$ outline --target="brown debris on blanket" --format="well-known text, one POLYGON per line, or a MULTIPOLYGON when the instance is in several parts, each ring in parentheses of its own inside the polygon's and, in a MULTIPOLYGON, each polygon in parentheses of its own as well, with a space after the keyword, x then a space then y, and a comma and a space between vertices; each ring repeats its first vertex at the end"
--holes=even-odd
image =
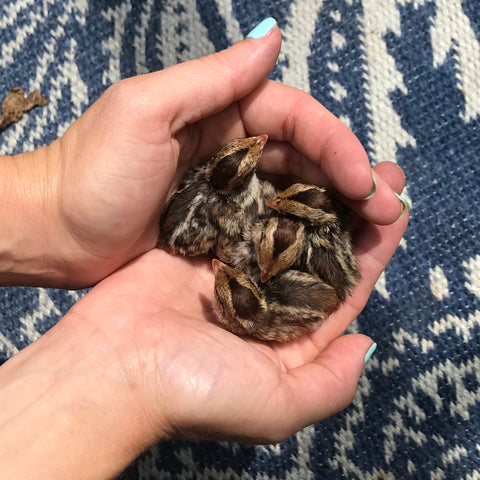
POLYGON ((36 106, 44 106, 48 103, 38 90, 33 91, 27 96, 25 96, 25 91, 20 87, 15 87, 10 89, 9 93, 3 101, 2 104, 2 114, 0 117, 0 129, 4 128, 10 124, 18 121, 22 118, 23 114, 36 106))

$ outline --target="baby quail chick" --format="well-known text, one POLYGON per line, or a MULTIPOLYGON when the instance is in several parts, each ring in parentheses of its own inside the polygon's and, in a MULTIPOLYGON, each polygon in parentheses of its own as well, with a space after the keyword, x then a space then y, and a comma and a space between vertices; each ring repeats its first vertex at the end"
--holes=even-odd
POLYGON ((312 225, 318 226, 325 225, 334 225, 338 222, 338 218, 335 212, 333 204, 325 189, 314 185, 295 183, 266 202, 268 206, 283 214, 286 214, 303 219, 312 225))
POLYGON ((215 293, 218 303, 215 310, 218 323, 231 332, 240 335, 250 335, 262 340, 289 341, 303 334, 312 332, 338 307, 339 301, 333 289, 317 277, 304 272, 289 270, 282 272, 263 285, 257 285, 244 273, 217 260, 212 261, 215 274, 215 293))
POLYGON ((298 262, 305 245, 305 227, 303 222, 284 216, 273 214, 259 219, 254 225, 244 240, 234 245, 227 251, 223 253, 223 261, 245 273, 256 282, 266 282, 275 275, 282 271, 291 267, 294 263, 298 262))
POLYGON ((252 240, 255 247, 255 252, 257 261, 260 271, 260 282, 268 282, 272 277, 294 265, 299 259, 303 251, 305 243, 305 227, 303 223, 286 217, 277 216, 273 216, 265 222, 256 225, 252 233, 252 240))
POLYGON ((214 158, 207 167, 208 184, 212 185, 214 194, 208 198, 210 221, 218 227, 220 234, 216 253, 221 258, 220 250, 238 242, 246 234, 250 231, 253 221, 265 212, 265 196, 273 191, 257 178, 255 171, 267 140, 267 135, 234 140, 225 146, 214 158))
POLYGON ((267 205, 282 214, 302 220, 305 225, 305 247, 298 261, 294 263, 293 267, 318 276, 334 288, 338 297, 341 301, 345 300, 360 277, 356 261, 352 249, 350 229, 346 217, 346 210, 328 196, 325 189, 312 185, 294 184, 268 201, 267 205))
POLYGON ((212 265, 215 275, 215 296, 217 300, 215 307, 215 312, 218 323, 233 333, 243 335, 252 335, 265 324, 267 316, 267 303, 258 289, 248 276, 239 270, 229 266, 218 260, 214 259, 212 265))
POLYGON ((185 178, 166 206, 160 220, 160 228, 159 245, 171 253, 179 253, 185 255, 204 254, 215 248, 220 235, 228 238, 240 235, 248 219, 250 210, 259 210, 259 195, 261 188, 255 171, 268 135, 259 136, 234 140, 226 145, 207 162, 188 172, 185 178))

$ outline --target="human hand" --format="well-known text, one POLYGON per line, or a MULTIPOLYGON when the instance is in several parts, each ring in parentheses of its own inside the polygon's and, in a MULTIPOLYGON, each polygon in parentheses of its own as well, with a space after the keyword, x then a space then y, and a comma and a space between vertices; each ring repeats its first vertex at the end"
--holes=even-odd
MULTIPOLYGON (((222 52, 153 73, 123 80, 109 88, 66 132, 64 136, 46 148, 31 154, 40 159, 34 179, 45 178, 45 187, 34 188, 40 205, 27 215, 22 211, 18 218, 28 218, 29 229, 38 224, 38 231, 26 236, 23 226, 10 228, 10 239, 16 232, 23 237, 15 246, 16 255, 42 258, 46 264, 39 267, 40 273, 34 276, 31 261, 23 266, 24 275, 32 275, 33 280, 25 281, 23 276, 7 278, 3 283, 25 283, 78 288, 95 283, 132 259, 155 247, 158 233, 158 219, 166 199, 191 164, 211 154, 232 138, 267 133, 270 138, 259 167, 270 173, 294 176, 313 183, 333 185, 345 198, 357 200, 351 204, 366 220, 382 224, 393 222, 400 214, 401 206, 386 182, 377 175, 378 191, 370 201, 358 201, 372 191, 371 169, 365 151, 350 130, 309 95, 293 88, 264 79, 277 60, 281 39, 279 29, 275 27, 264 38, 243 40, 222 52)), ((32 168, 35 163, 29 156, 19 170, 32 168)), ((22 198, 35 196, 29 191, 22 198)))
MULTIPOLYGON (((407 216, 389 226, 378 226, 364 222, 355 234, 354 246, 363 277, 351 296, 315 333, 286 344, 269 343, 237 337, 210 322, 210 303, 213 299, 213 275, 207 259, 174 257, 160 250, 152 250, 102 281, 80 300, 55 327, 0 368, 0 426, 0 476, 7 479, 10 467, 17 477, 28 478, 33 470, 42 478, 110 478, 121 471, 142 451, 159 440, 167 438, 205 439, 230 439, 251 442, 278 442, 305 426, 339 411, 350 403, 363 368, 364 356, 373 341, 361 334, 340 336, 363 308, 377 279, 400 241, 407 222, 407 216), (29 439, 42 438, 41 442, 26 441, 25 434, 29 439)), ((375 166, 376 173, 398 192, 403 188, 404 176, 397 166, 388 163, 375 166)))

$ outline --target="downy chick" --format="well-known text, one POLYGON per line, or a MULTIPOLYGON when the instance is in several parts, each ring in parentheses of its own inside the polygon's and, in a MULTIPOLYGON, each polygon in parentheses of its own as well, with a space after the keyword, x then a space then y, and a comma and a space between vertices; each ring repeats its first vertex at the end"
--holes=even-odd
POLYGON ((240 335, 250 335, 260 339, 286 342, 316 329, 339 305, 334 289, 316 276, 295 270, 287 270, 280 273, 264 284, 258 286, 244 273, 217 260, 213 260, 212 264, 215 274, 215 295, 218 303, 215 308, 217 322, 230 332, 240 335))
POLYGON ((207 162, 188 172, 182 183, 170 199, 165 208, 160 220, 159 246, 172 253, 179 253, 185 255, 195 255, 207 253, 215 248, 220 237, 227 243, 240 234, 244 228, 250 228, 250 219, 259 208, 264 208, 263 202, 258 201, 261 188, 255 171, 268 135, 259 136, 239 139, 229 142, 207 162))
POLYGON ((272 211, 270 216, 260 217, 253 226, 249 235, 241 242, 234 246, 220 259, 245 273, 256 282, 266 282, 279 273, 289 268, 296 262, 298 263, 305 246, 305 227, 303 222, 298 220, 276 214, 272 211))
POLYGON ((267 205, 280 213, 303 221, 305 225, 305 246, 301 255, 292 267, 318 276, 334 288, 339 299, 343 301, 348 296, 360 277, 356 260, 353 254, 350 228, 347 221, 345 208, 333 201, 327 194, 325 189, 312 185, 294 184, 268 201, 267 205))

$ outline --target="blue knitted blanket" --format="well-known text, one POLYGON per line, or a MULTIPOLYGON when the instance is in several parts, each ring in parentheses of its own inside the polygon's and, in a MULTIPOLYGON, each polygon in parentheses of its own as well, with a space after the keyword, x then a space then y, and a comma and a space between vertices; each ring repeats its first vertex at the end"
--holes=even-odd
MULTIPOLYGON (((12 86, 21 86, 28 91, 38 88, 50 100, 47 107, 35 109, 0 134, 0 154, 15 153, 48 144, 59 136, 110 84, 124 77, 155 70, 222 49, 240 39, 265 16, 275 16, 284 35, 281 57, 271 77, 310 92, 354 131, 365 146, 372 162, 395 161, 407 172, 406 195, 412 203, 411 220, 401 245, 352 330, 368 334, 380 345, 361 378, 353 404, 342 413, 305 429, 277 446, 248 446, 231 443, 162 442, 145 453, 120 476, 124 479, 463 479, 480 479, 480 4, 475 0, 79 0, 2 0, 0 4, 0 97, 12 86)), ((38 288, 0 288, 0 363, 45 333, 83 293, 38 288)))

